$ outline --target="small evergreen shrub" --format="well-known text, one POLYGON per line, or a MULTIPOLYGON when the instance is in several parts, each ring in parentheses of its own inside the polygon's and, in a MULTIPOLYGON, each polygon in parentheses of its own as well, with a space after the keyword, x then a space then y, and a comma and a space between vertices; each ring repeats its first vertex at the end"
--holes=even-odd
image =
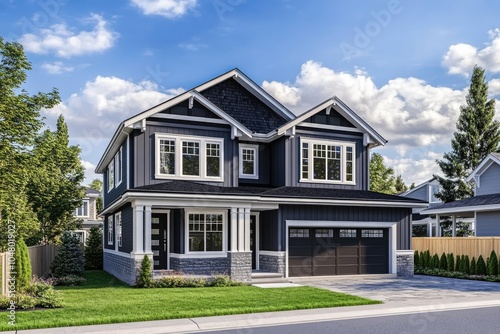
POLYGON ((136 286, 139 287, 150 287, 152 283, 151 270, 151 262, 148 256, 146 254, 141 262, 141 265, 139 275, 137 279, 136 286))
POLYGON ((445 253, 443 252, 440 258, 439 269, 443 270, 447 270, 447 257, 445 253))
POLYGON ((488 275, 497 276, 499 273, 498 265, 499 265, 497 256, 495 251, 493 250, 492 250, 489 257, 487 265, 487 273, 488 275))
POLYGON ((47 308, 53 308, 62 307, 62 303, 61 298, 58 291, 54 289, 52 284, 48 281, 40 280, 36 279, 31 282, 29 287, 25 292, 30 295, 36 299, 36 306, 47 308))
POLYGON ((72 275, 67 275, 59 277, 54 278, 54 285, 59 286, 77 286, 82 285, 86 282, 85 278, 80 276, 71 274, 72 275))
POLYGON ((431 260, 431 268, 438 269, 439 269, 439 261, 440 263, 439 256, 436 254, 434 254, 431 260))
POLYGON ((461 256, 459 255, 456 256, 455 265, 455 271, 461 272, 462 267, 461 262, 461 256))
POLYGON ((449 271, 451 272, 455 270, 454 256, 453 253, 449 253, 447 256, 447 271, 449 271))
POLYGON ((472 275, 476 275, 477 273, 476 265, 476 261, 475 257, 473 257, 470 264, 470 274, 472 275))
POLYGON ((421 266, 419 261, 420 261, 419 251, 415 251, 414 256, 414 265, 415 267, 419 267, 421 266))
POLYGON ((32 271, 31 264, 28 251, 26 244, 22 238, 17 240, 16 245, 14 257, 15 257, 15 272, 17 273, 16 278, 15 285, 17 291, 21 292, 28 287, 32 276, 32 271))
POLYGON ((85 270, 103 270, 103 260, 102 237, 102 230, 95 226, 90 229, 89 236, 86 243, 85 250, 85 270))
POLYGON ((469 256, 467 255, 465 255, 463 261, 462 259, 463 265, 463 272, 467 274, 470 274, 470 263, 469 256))
POLYGON ((462 255, 460 257, 460 272, 465 273, 466 273, 465 270, 465 257, 466 256, 462 255))
POLYGON ((477 261, 476 265, 476 269, 477 275, 486 275, 486 264, 482 255, 480 255, 477 261))
POLYGON ((78 237, 68 232, 65 232, 62 237, 62 243, 55 258, 54 259, 51 265, 51 270, 54 277, 60 277, 70 275, 81 275, 84 270, 84 258, 83 253, 80 246, 80 241, 78 237))
POLYGON ((428 250, 424 252, 424 268, 430 268, 431 264, 431 260, 430 251, 428 250))

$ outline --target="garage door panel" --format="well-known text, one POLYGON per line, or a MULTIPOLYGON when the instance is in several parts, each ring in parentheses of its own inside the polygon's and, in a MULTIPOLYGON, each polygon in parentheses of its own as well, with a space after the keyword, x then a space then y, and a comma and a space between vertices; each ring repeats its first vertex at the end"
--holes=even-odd
POLYGON ((337 252, 338 256, 358 256, 358 247, 339 247, 337 252))
POLYGON ((313 276, 312 267, 313 266, 309 267, 289 267, 289 276, 292 277, 312 276, 313 276))
POLYGON ((290 256, 294 257, 297 256, 312 256, 311 249, 311 247, 304 247, 300 246, 302 247, 290 247, 289 252, 290 256))
POLYGON ((336 273, 336 266, 334 265, 328 266, 322 265, 318 265, 320 266, 315 266, 313 270, 313 275, 316 276, 324 276, 335 275, 336 273))
POLYGON ((350 266, 339 266, 338 269, 338 275, 354 275, 358 274, 358 268, 360 268, 356 265, 352 265, 350 266))

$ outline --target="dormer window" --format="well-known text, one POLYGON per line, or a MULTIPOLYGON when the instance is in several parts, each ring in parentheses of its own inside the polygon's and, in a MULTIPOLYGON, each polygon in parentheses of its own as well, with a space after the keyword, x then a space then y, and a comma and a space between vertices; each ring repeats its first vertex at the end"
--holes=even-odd
POLYGON ((239 177, 249 179, 258 179, 258 145, 240 144, 239 147, 239 177))
POLYGON ((355 143, 342 142, 308 139, 301 139, 300 163, 301 167, 300 182, 306 182, 355 184, 355 143))
POLYGON ((156 134, 156 170, 155 177, 162 179, 183 179, 194 180, 223 181, 223 139, 216 138, 185 136, 179 137, 163 134, 156 134))

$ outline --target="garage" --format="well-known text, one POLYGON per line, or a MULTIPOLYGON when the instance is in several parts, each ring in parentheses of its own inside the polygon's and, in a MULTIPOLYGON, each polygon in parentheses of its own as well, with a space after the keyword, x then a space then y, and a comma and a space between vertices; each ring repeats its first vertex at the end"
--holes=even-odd
POLYGON ((290 227, 288 245, 288 271, 289 277, 311 276, 342 275, 369 274, 384 274, 389 273, 389 246, 388 229, 380 228, 362 228, 290 227))

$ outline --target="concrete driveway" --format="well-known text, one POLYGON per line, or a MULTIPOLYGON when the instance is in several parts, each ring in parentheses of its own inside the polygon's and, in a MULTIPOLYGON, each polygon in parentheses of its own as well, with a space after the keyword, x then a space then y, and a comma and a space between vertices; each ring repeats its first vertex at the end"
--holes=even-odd
POLYGON ((311 279, 303 278, 291 281, 302 284, 382 301, 385 303, 396 302, 422 303, 422 301, 441 300, 459 300, 496 299, 500 300, 500 283, 427 276, 417 275, 413 278, 397 278, 393 276, 385 275, 380 276, 351 276, 328 278, 323 279, 317 278, 311 279))

